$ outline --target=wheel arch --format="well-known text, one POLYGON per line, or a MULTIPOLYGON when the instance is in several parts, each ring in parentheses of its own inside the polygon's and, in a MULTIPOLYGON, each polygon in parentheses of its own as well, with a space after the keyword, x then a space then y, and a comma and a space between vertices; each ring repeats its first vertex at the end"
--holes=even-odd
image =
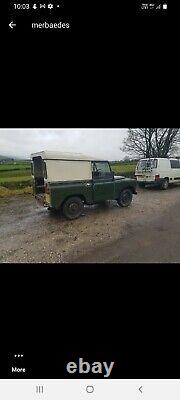
POLYGON ((132 191, 133 194, 137 194, 136 189, 134 186, 130 185, 129 185, 125 187, 120 189, 119 194, 124 190, 128 189, 132 191))

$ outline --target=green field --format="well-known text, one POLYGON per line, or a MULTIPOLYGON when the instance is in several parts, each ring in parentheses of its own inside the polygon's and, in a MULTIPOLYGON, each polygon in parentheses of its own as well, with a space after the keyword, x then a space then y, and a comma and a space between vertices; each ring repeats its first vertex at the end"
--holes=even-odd
POLYGON ((29 170, 30 172, 31 167, 30 162, 18 162, 12 163, 13 162, 9 163, 0 164, 0 172, 6 171, 19 170, 29 170))
POLYGON ((27 188, 32 186, 31 167, 30 162, 26 161, 25 162, 21 161, 23 162, 15 162, 0 164, 0 186, 1 194, 7 192, 5 189, 13 190, 13 194, 15 189, 20 191, 22 189, 27 188))
POLYGON ((4 181, 8 180, 12 178, 20 178, 20 179, 24 177, 29 177, 27 178, 31 177, 31 173, 27 170, 13 170, 11 171, 0 171, 0 180, 4 180, 4 181))
POLYGON ((119 163, 115 164, 112 164, 111 167, 115 174, 133 178, 134 176, 135 171, 136 163, 119 163))

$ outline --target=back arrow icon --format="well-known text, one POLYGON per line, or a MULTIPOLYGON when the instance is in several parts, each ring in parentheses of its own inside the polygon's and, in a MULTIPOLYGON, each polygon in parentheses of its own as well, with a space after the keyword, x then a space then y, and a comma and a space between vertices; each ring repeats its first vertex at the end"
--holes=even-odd
POLYGON ((12 30, 16 25, 14 22, 13 24, 13 20, 9 25, 9 26, 12 30))
POLYGON ((142 385, 140 388, 139 386, 139 390, 142 394, 142 387, 143 389, 142 385))

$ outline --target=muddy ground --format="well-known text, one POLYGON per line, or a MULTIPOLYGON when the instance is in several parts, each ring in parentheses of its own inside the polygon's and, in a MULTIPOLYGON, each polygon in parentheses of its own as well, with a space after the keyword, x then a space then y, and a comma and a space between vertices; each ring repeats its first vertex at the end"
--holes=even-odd
POLYGON ((166 192, 155 188, 138 189, 138 195, 133 195, 133 201, 130 207, 126 208, 119 207, 116 202, 108 202, 104 205, 97 205, 86 207, 84 213, 78 220, 68 221, 60 213, 54 214, 42 207, 31 195, 17 196, 12 198, 0 200, 0 262, 59 262, 71 262, 75 263, 88 262, 111 262, 115 263, 138 262, 180 262, 180 185, 170 187, 166 192))

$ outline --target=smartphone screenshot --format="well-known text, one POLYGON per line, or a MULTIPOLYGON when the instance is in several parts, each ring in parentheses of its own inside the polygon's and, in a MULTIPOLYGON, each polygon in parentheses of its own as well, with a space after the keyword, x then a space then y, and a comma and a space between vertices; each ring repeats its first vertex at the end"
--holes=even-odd
POLYGON ((180 128, 58 128, 54 129, 22 128, 2 128, 0 132, 0 241, 2 325, 2 336, 0 368, 0 397, 5 400, 64 399, 130 399, 180 399, 179 346, 179 267, 180 253, 179 242, 180 226, 179 222, 180 158, 180 128))
POLYGON ((179 4, 173 0, 95 1, 68 0, 22 1, 7 0, 1 10, 1 49, 0 188, 0 296, 1 309, 0 400, 70 400, 75 399, 180 400, 179 339, 179 268, 180 256, 179 244, 180 138, 180 128, 170 128, 179 125, 178 72, 179 4), (136 128, 144 124, 160 128, 136 128))

